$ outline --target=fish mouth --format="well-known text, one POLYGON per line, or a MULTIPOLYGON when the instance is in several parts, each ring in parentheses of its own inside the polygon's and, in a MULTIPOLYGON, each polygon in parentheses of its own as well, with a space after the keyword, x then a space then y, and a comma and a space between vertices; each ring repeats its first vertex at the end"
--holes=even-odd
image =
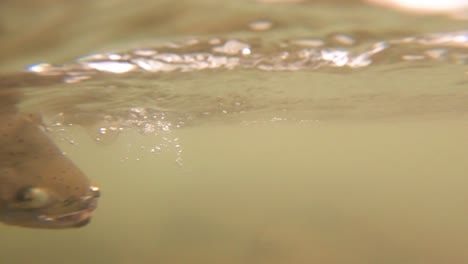
POLYGON ((93 211, 97 208, 98 201, 99 195, 94 194, 86 197, 82 198, 86 205, 85 209, 79 210, 73 212, 62 214, 56 215, 52 215, 42 214, 37 216, 37 220, 41 223, 42 226, 49 228, 62 228, 77 227, 81 227, 85 226, 90 223, 92 216, 93 211))
MULTIPOLYGON (((42 223, 48 226, 55 228, 78 227, 82 227, 90 223, 91 219, 92 213, 96 207, 95 206, 82 210, 69 213, 65 214, 55 215, 46 215, 44 214, 37 216, 37 220, 42 223)), ((95 204, 97 204, 97 199, 93 199, 95 204)))
POLYGON ((85 209, 87 210, 82 210, 66 214, 56 215, 52 216, 48 215, 41 215, 37 216, 37 220, 42 223, 42 224, 52 228, 58 228, 77 227, 81 227, 85 226, 90 223, 92 215, 93 210, 89 209, 85 209))

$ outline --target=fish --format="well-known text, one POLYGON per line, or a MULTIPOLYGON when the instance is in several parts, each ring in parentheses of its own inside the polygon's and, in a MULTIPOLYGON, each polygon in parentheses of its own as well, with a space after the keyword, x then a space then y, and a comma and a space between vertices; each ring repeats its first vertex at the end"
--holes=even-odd
POLYGON ((0 223, 22 227, 50 229, 61 229, 85 226, 90 223, 94 211, 97 207, 100 191, 74 162, 66 156, 49 136, 40 115, 36 113, 25 113, 18 111, 16 105, 21 98, 18 93, 11 90, 0 91, 0 223))

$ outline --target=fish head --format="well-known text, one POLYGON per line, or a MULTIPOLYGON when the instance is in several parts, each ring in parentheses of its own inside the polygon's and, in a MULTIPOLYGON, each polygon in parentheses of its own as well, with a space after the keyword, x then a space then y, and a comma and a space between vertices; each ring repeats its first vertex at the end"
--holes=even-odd
POLYGON ((36 117, 32 115, 12 115, 2 118, 0 130, 0 222, 12 225, 35 228, 48 228, 52 229, 61 228, 82 227, 89 223, 93 212, 96 208, 100 192, 98 188, 94 186, 86 176, 69 158, 65 156, 39 125, 36 117))

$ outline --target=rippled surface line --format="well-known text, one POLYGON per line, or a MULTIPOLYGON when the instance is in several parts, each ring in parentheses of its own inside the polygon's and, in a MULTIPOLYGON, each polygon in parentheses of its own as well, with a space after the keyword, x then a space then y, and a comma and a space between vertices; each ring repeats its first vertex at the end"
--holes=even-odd
POLYGON ((172 42, 151 48, 134 49, 126 52, 94 54, 80 58, 75 63, 58 66, 42 63, 30 66, 27 70, 42 74, 64 74, 68 75, 67 82, 78 82, 91 78, 92 72, 123 73, 135 71, 152 72, 166 72, 179 71, 184 72, 211 69, 255 68, 266 71, 291 71, 305 69, 314 69, 330 67, 363 68, 372 64, 376 55, 386 51, 398 54, 391 59, 395 61, 434 60, 441 60, 459 64, 466 64, 468 56, 466 49, 468 45, 468 31, 422 35, 377 42, 356 44, 358 40, 343 34, 336 34, 334 40, 339 45, 328 43, 324 40, 316 39, 292 39, 269 47, 267 44, 257 44, 235 39, 222 40, 215 38, 207 40, 193 39, 182 42, 172 42))

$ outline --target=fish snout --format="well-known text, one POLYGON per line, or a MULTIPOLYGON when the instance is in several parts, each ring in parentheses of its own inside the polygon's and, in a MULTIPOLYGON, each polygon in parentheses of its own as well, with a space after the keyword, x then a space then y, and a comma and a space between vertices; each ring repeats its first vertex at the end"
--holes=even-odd
POLYGON ((101 194, 101 192, 99 188, 95 186, 90 186, 89 190, 90 194, 82 198, 82 199, 85 203, 88 211, 94 211, 97 207, 98 199, 100 198, 101 194))
POLYGON ((99 198, 101 195, 100 189, 96 186, 90 186, 89 191, 90 189, 91 195, 95 198, 99 198))
POLYGON ((100 189, 95 186, 89 186, 89 193, 75 201, 79 201, 81 208, 72 212, 62 214, 54 215, 49 215, 43 214, 38 216, 37 220, 46 226, 50 228, 83 227, 90 223, 92 217, 93 211, 97 208, 98 204, 98 200, 101 195, 100 189))

